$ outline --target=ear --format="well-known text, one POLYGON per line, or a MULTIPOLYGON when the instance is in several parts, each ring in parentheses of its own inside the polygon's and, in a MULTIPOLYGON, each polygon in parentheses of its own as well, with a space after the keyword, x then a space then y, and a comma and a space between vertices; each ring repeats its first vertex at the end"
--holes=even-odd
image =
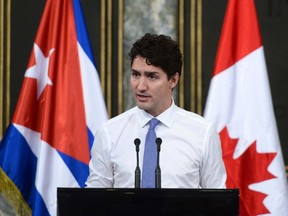
POLYGON ((170 78, 170 88, 173 89, 175 88, 179 80, 179 74, 177 71, 176 74, 170 78))

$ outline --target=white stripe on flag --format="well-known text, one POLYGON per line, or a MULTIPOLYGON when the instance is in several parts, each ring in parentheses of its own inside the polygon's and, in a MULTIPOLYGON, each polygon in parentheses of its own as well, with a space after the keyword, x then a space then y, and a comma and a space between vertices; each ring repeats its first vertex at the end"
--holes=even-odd
POLYGON ((86 120, 88 127, 91 131, 94 136, 95 132, 101 125, 104 122, 108 119, 106 108, 104 100, 100 83, 98 74, 95 67, 78 42, 78 50, 80 61, 80 65, 82 78, 82 82, 85 108, 86 120))

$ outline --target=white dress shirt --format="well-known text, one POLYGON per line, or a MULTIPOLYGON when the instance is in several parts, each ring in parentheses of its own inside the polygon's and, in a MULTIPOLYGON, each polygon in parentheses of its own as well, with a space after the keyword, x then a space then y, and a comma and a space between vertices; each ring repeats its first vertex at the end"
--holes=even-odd
MULTIPOLYGON (((157 136, 162 139, 160 157, 161 179, 162 188, 225 188, 226 173, 222 157, 221 147, 219 137, 213 125, 202 117, 196 114, 177 107, 174 102, 167 110, 156 117, 160 122, 155 129, 157 136)), ((109 120, 96 132, 93 146, 91 152, 92 157, 89 166, 90 174, 86 183, 87 187, 130 188, 134 187, 136 160, 136 153, 134 139, 138 137, 141 141, 139 155, 139 165, 142 171, 142 166, 146 133, 149 127, 149 120, 153 117, 137 107, 135 107, 109 120)))

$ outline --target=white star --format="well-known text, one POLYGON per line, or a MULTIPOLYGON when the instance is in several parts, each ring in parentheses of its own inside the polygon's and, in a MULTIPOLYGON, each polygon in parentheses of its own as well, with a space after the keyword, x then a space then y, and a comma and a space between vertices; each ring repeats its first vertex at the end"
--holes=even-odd
POLYGON ((25 77, 35 78, 37 81, 37 98, 38 100, 46 85, 52 85, 52 81, 50 79, 48 75, 49 63, 50 57, 52 54, 54 50, 54 48, 49 50, 49 56, 47 57, 44 56, 41 50, 35 42, 34 44, 34 51, 36 62, 37 63, 33 66, 27 69, 25 73, 25 77))

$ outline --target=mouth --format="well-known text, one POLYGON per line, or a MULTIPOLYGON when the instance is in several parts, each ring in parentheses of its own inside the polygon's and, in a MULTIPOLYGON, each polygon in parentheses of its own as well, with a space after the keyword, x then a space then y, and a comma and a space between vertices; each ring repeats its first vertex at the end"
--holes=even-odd
POLYGON ((151 97, 145 94, 136 94, 136 97, 139 102, 145 102, 151 97))

